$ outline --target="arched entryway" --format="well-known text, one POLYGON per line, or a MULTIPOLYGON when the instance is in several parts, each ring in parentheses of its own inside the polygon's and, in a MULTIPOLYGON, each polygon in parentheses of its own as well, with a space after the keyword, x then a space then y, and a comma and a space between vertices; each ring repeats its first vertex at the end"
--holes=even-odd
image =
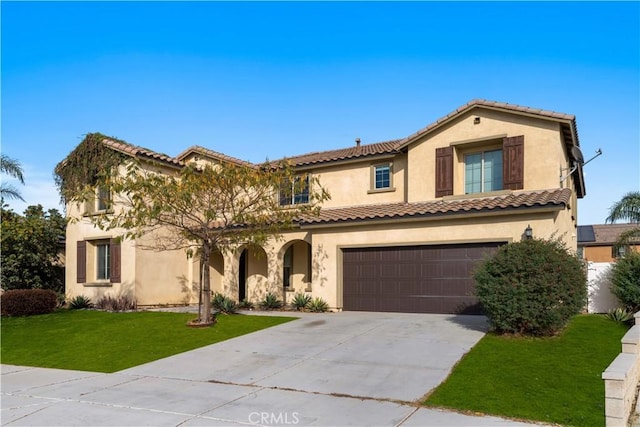
POLYGON ((282 247, 280 254, 282 261, 282 266, 281 275, 283 291, 286 297, 287 293, 306 292, 311 292, 312 261, 311 246, 309 243, 303 240, 293 240, 282 247))
MULTIPOLYGON (((212 292, 223 292, 224 264, 224 256, 218 251, 211 253, 209 260, 209 268, 210 288, 212 292)), ((192 264, 192 274, 193 296, 193 300, 199 300, 200 288, 202 284, 204 270, 202 260, 199 256, 192 264)))
POLYGON ((240 253, 238 260, 238 284, 236 296, 238 301, 244 301, 259 302, 266 294, 266 281, 268 273, 268 268, 267 255, 263 248, 257 247, 244 247, 240 253))

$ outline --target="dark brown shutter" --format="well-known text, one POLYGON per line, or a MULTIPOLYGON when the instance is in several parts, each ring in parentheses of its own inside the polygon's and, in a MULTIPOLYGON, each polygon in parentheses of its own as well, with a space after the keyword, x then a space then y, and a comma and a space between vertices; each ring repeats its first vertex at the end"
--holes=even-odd
POLYGON ((503 189, 518 190, 524 188, 524 135, 503 138, 503 189))
POLYGON ((448 196, 453 194, 453 147, 436 148, 436 197, 448 196))
POLYGON ((86 283, 86 241, 77 241, 77 283, 86 283))
POLYGON ((121 283, 121 245, 119 239, 110 239, 110 283, 121 283))

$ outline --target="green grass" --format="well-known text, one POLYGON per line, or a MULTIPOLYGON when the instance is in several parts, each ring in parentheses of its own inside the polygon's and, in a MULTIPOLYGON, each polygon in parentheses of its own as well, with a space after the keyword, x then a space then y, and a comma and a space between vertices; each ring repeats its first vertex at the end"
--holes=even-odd
POLYGON ((207 328, 188 328, 185 323, 195 318, 194 314, 183 313, 149 312, 116 313, 88 310, 62 310, 51 314, 25 317, 3 317, 1 324, 1 363, 8 364, 110 373, 263 329, 296 319, 291 317, 252 316, 242 315, 220 315, 215 326, 207 328))
POLYGON ((499 336, 488 334, 459 362, 448 379, 429 396, 424 405, 459 409, 517 418, 584 427, 604 425, 604 385, 600 375, 621 350, 620 340, 628 328, 599 315, 581 315, 574 318, 560 336, 548 338, 531 338, 499 336))

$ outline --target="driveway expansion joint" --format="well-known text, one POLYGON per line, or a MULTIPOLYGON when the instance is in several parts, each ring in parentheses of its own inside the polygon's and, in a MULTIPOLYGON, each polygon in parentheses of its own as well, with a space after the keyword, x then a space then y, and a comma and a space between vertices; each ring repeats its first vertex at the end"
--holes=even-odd
POLYGON ((366 400, 380 402, 386 402, 393 403, 405 406, 409 406, 418 408, 423 406, 418 402, 413 402, 396 399, 386 398, 380 398, 368 396, 353 395, 344 393, 335 393, 337 392, 327 393, 286 387, 272 386, 262 386, 255 384, 247 384, 214 380, 210 380, 207 382, 218 384, 239 386, 242 387, 249 387, 258 388, 262 390, 277 390, 308 394, 334 397, 355 399, 363 401, 366 400))

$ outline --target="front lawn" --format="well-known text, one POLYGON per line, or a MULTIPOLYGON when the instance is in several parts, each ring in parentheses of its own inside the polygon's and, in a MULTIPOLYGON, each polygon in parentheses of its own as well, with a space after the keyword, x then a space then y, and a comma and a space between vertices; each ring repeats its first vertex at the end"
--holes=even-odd
POLYGON ((496 415, 583 427, 604 425, 604 385, 601 374, 621 350, 620 340, 628 328, 599 315, 580 315, 575 317, 561 335, 549 338, 527 338, 487 334, 460 362, 446 381, 433 392, 424 403, 427 405, 473 411, 496 415))
POLYGON ((101 372, 110 373, 270 327, 296 319, 289 317, 252 316, 246 315, 220 315, 215 326, 207 328, 190 328, 185 325, 197 315, 186 313, 149 312, 116 313, 88 310, 62 310, 51 314, 23 317, 3 317, 1 324, 1 363, 6 364, 101 372))

